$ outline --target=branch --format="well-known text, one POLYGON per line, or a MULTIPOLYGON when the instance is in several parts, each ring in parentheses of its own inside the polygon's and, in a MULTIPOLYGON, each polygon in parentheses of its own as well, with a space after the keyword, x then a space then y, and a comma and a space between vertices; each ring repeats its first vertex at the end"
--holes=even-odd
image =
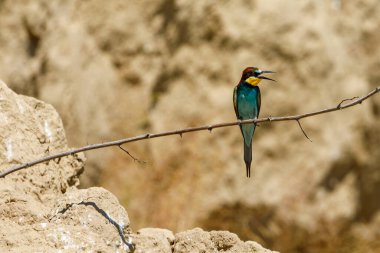
MULTIPOLYGON (((265 118, 253 119, 208 125, 197 127, 193 127, 177 130, 151 134, 153 133, 148 133, 129 138, 106 142, 102 143, 92 144, 79 148, 51 155, 26 163, 9 168, 0 174, 0 178, 22 169, 23 169, 42 163, 55 159, 76 154, 77 153, 103 148, 122 145, 126 143, 134 142, 146 139, 150 139, 173 135, 177 135, 181 136, 185 133, 207 130, 211 132, 213 129, 233 126, 243 124, 267 122, 282 121, 297 121, 300 126, 299 120, 305 118, 340 110, 345 109, 360 104, 365 100, 374 95, 380 92, 380 87, 377 87, 368 94, 360 98, 346 99, 342 100, 337 106, 313 112, 298 115, 275 117, 270 116, 265 118), (348 101, 352 102, 344 103, 348 101)), ((309 139, 304 131, 303 130, 304 135, 309 139)))

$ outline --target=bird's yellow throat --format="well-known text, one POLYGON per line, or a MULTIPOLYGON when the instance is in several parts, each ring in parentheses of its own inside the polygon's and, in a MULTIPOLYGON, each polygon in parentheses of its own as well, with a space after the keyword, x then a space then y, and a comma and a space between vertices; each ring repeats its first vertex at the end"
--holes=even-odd
POLYGON ((262 81, 260 80, 262 79, 258 78, 252 76, 248 78, 244 81, 246 82, 253 86, 258 86, 258 84, 262 81))

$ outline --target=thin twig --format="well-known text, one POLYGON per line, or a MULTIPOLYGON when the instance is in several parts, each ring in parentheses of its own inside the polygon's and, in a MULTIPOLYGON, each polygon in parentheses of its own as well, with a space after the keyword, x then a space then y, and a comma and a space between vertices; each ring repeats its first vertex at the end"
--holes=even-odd
POLYGON ((302 132, 307 139, 311 142, 312 142, 312 141, 308 136, 304 130, 300 122, 300 120, 296 120, 302 132))
POLYGON ((141 164, 145 164, 147 162, 145 161, 139 160, 139 159, 130 154, 130 152, 122 147, 123 146, 119 145, 119 148, 122 150, 129 156, 135 161, 133 162, 137 162, 141 164))
POLYGON ((343 103, 347 101, 351 101, 355 99, 358 99, 360 97, 356 96, 351 98, 345 99, 344 99, 338 104, 337 108, 340 109, 341 109, 343 103))
POLYGON ((374 95, 380 92, 380 87, 378 87, 366 95, 346 104, 342 105, 343 101, 336 106, 314 112, 297 115, 289 116, 274 117, 270 116, 265 118, 253 119, 238 121, 208 125, 164 132, 154 134, 148 133, 129 138, 106 142, 102 143, 92 144, 79 148, 63 152, 37 159, 33 161, 18 165, 8 169, 1 173, 0 174, 0 178, 17 171, 23 169, 58 158, 76 154, 81 152, 114 146, 119 146, 126 143, 134 142, 146 139, 158 138, 163 136, 178 135, 182 136, 182 134, 186 133, 212 129, 232 126, 244 124, 255 124, 263 122, 286 121, 290 121, 294 120, 298 121, 301 119, 331 112, 348 108, 360 104, 365 100, 374 95))

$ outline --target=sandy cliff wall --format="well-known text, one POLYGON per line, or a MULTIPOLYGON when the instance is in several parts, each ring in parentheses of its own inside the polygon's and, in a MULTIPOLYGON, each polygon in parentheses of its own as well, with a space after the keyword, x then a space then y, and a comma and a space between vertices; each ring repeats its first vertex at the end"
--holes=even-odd
MULTIPOLYGON (((145 1, 37 1, 29 2, 0 0, 0 77, 18 92, 34 96, 55 106, 62 117, 70 145, 76 146, 145 133, 233 120, 232 91, 244 67, 253 65, 277 71, 277 85, 262 84, 262 116, 297 114, 333 105, 342 99, 364 94, 379 85, 380 7, 376 1, 305 1, 301 3, 277 0, 263 1, 177 1, 173 0, 145 1)), ((301 122, 314 143, 306 141, 295 122, 263 124, 259 127, 254 138, 254 146, 252 180, 245 177, 239 128, 226 128, 207 133, 197 133, 136 143, 127 146, 133 155, 147 162, 144 166, 134 162, 117 148, 88 153, 88 167, 81 180, 84 186, 102 185, 117 195, 135 221, 135 229, 146 226, 162 226, 178 231, 197 226, 210 229, 229 229, 245 239, 255 239, 269 247, 287 252, 298 249, 308 252, 334 252, 354 247, 358 251, 378 250, 379 235, 374 228, 379 221, 379 156, 379 121, 380 103, 377 97, 351 110, 308 119, 301 122)))

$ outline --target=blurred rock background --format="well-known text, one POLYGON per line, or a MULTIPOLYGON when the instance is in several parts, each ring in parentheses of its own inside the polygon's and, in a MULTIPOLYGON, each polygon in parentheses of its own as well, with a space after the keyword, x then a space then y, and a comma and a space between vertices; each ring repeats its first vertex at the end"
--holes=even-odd
MULTIPOLYGON (((308 112, 337 104, 342 99, 365 94, 380 84, 380 4, 375 0, 341 1, 337 0, 307 1, 255 0, 218 1, 150 0, 133 1, 69 0, 0 0, 0 78, 16 92, 35 97, 53 105, 62 117, 70 146, 79 146, 142 134, 234 120, 232 92, 244 67, 253 66, 276 71, 277 85, 262 83, 262 103, 261 116, 276 116, 308 112)), ((87 153, 87 167, 81 178, 82 186, 102 186, 115 193, 127 209, 135 230, 144 227, 164 227, 178 232, 198 225, 204 229, 226 229, 238 234, 240 238, 256 240, 266 247, 284 252, 380 252, 380 118, 380 99, 376 96, 359 106, 343 111, 302 120, 302 124, 313 142, 306 140, 294 121, 260 125, 254 138, 253 171, 251 180, 245 177, 241 135, 237 127, 188 134, 133 143, 124 146, 135 156, 148 163, 139 165, 116 147, 87 153)))

